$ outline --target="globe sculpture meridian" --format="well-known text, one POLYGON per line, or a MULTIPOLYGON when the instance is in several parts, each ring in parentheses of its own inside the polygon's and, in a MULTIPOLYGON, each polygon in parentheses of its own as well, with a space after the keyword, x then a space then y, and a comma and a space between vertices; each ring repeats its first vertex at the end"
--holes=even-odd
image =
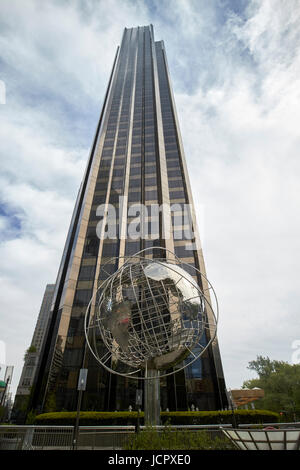
POLYGON ((120 264, 120 258, 108 261, 110 265, 118 262, 121 266, 104 280, 91 300, 85 316, 85 330, 86 340, 90 350, 99 363, 111 373, 135 378, 140 380, 159 381, 159 377, 170 375, 186 367, 199 358, 215 338, 218 318, 218 308, 216 296, 210 282, 193 266, 183 263, 174 254, 159 246, 157 253, 166 253, 161 257, 149 257, 149 250, 143 250, 130 257, 123 258, 120 264), (213 309, 210 296, 195 281, 201 277, 201 284, 213 293, 215 304, 213 309))

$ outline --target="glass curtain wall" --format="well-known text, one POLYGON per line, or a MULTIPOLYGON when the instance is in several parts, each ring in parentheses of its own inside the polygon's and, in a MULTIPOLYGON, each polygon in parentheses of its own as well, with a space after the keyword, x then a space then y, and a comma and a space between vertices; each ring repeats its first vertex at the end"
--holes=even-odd
MULTIPOLYGON (((86 349, 84 333, 84 318, 88 304, 99 283, 119 268, 123 256, 132 255, 141 249, 156 246, 171 247, 183 263, 188 263, 200 268, 194 237, 194 223, 189 210, 191 203, 188 179, 182 148, 163 41, 154 42, 152 26, 125 29, 121 46, 117 53, 85 178, 73 217, 73 238, 70 230, 56 288, 56 299, 53 305, 55 322, 49 326, 47 358, 41 363, 33 403, 45 410, 51 403, 56 409, 75 410, 77 405, 77 384, 80 367, 88 367, 87 388, 83 397, 82 410, 125 410, 134 405, 136 388, 141 386, 136 381, 113 375, 100 367, 86 349), (167 201, 171 206, 171 236, 167 246, 162 227, 163 215, 155 209, 167 201), (142 237, 136 238, 130 231, 132 222, 139 214, 137 204, 141 204, 146 208, 141 217, 142 237), (107 209, 110 226, 110 237, 103 236, 108 226, 99 223, 107 209)), ((161 405, 163 409, 184 410, 193 405, 201 409, 219 409, 225 406, 225 393, 221 362, 217 344, 214 351, 209 349, 204 356, 183 371, 161 380, 161 405)))

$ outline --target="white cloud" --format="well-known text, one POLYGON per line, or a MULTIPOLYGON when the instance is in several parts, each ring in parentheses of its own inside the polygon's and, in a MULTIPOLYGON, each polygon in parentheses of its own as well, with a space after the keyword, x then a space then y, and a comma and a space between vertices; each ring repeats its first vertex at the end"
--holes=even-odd
POLYGON ((7 345, 7 360, 16 365, 13 383, 14 393, 21 373, 23 355, 30 342, 46 284, 55 281, 75 200, 91 146, 114 57, 124 26, 143 23, 146 9, 141 5, 111 0, 109 9, 106 2, 49 2, 45 3, 29 0, 24 4, 13 0, 1 2, 1 24, 0 47, 3 64, 3 77, 6 87, 6 105, 1 107, 2 121, 0 131, 2 171, 0 190, 1 202, 8 216, 1 216, 0 222, 4 240, 0 246, 1 270, 0 278, 2 295, 0 300, 1 338, 7 345), (18 218, 20 227, 11 227, 11 213, 18 218))
MULTIPOLYGON (((252 357, 262 353, 278 359, 291 360, 291 343, 295 335, 295 311, 290 304, 292 299, 299 301, 298 283, 299 275, 299 236, 300 222, 296 215, 300 204, 299 185, 300 163, 298 158, 299 138, 299 76, 300 68, 299 35, 297 43, 295 30, 299 24, 299 8, 287 8, 282 16, 283 3, 279 2, 278 8, 267 8, 264 1, 247 23, 236 22, 232 30, 250 48, 254 65, 251 70, 238 61, 233 68, 225 70, 227 79, 223 86, 209 89, 206 93, 199 89, 193 96, 180 94, 177 100, 194 195, 198 204, 205 208, 205 237, 204 250, 208 271, 219 295, 221 314, 219 334, 225 372, 230 386, 232 374, 232 350, 236 354, 235 366, 240 370, 239 361, 249 362, 252 357), (282 44, 281 39, 284 34, 286 39, 282 44)), ((234 379, 234 386, 241 385, 241 371, 234 379)))

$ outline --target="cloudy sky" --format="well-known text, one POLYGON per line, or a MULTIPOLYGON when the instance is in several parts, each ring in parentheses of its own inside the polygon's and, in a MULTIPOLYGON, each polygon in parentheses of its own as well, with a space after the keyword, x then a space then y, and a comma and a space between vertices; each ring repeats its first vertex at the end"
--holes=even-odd
POLYGON ((293 342, 300 339, 299 318, 300 224, 299 217, 300 195, 300 3, 295 0, 44 0, 0 0, 0 145, 1 168, 0 181, 0 339, 6 346, 6 364, 14 364, 15 370, 12 391, 16 390, 22 368, 24 352, 30 344, 46 284, 55 280, 76 196, 88 157, 115 53, 125 27, 153 24, 156 38, 165 42, 186 155, 196 205, 208 276, 216 291, 220 305, 219 340, 227 387, 235 388, 254 375, 246 366, 259 355, 292 362, 293 342))

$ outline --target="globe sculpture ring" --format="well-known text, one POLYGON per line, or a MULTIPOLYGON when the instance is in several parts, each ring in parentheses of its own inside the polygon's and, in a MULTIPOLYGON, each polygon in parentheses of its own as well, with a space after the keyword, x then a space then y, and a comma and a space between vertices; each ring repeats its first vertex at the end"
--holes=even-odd
MULTIPOLYGON (((216 298, 216 308, 212 308, 211 299, 199 286, 195 279, 197 274, 203 279, 203 275, 193 266, 185 264, 174 255, 166 259, 147 256, 147 249, 123 260, 122 266, 100 284, 96 294, 91 300, 85 316, 85 333, 88 346, 98 362, 110 372, 126 376, 141 378, 139 372, 145 368, 162 370, 166 372, 161 377, 175 373, 166 371, 179 363, 184 365, 176 368, 176 372, 196 360, 204 352, 214 339, 216 334, 218 311, 216 298), (193 276, 188 273, 194 270, 193 276)), ((205 277, 207 289, 215 293, 205 277)))

